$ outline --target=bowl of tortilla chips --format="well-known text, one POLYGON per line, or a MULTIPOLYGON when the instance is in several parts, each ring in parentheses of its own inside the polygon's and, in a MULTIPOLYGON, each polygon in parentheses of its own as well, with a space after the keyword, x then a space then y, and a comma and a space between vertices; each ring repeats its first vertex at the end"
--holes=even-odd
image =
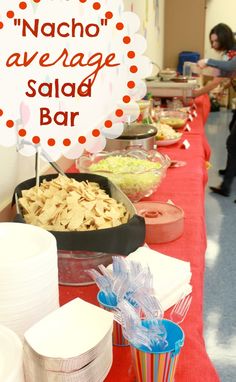
POLYGON ((127 255, 135 250, 144 243, 145 233, 145 221, 137 215, 135 208, 128 198, 108 179, 98 175, 77 173, 64 176, 53 174, 40 177, 40 183, 37 187, 35 178, 29 179, 18 185, 15 190, 17 197, 23 222, 40 226, 48 230, 56 237, 59 255, 59 275, 60 283, 70 285, 77 285, 91 283, 90 277, 83 272, 89 268, 94 267, 106 261, 106 265, 112 261, 112 255, 127 255))

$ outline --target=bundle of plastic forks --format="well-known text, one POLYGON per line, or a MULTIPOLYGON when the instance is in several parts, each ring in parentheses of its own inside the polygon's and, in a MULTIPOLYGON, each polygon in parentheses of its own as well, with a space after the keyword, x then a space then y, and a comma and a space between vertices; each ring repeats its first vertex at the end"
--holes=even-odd
MULTIPOLYGON (((167 338, 167 332, 162 320, 164 315, 164 311, 158 299, 153 293, 153 277, 148 267, 144 267, 139 263, 128 261, 122 257, 115 256, 113 259, 113 272, 101 265, 99 268, 100 272, 93 270, 88 271, 90 275, 96 282, 100 290, 104 292, 105 298, 104 304, 107 304, 114 314, 114 320, 122 326, 123 336, 132 344, 137 347, 146 348, 152 352, 161 351, 168 345, 167 338)), ((170 318, 173 322, 178 323, 183 321, 188 311, 192 297, 190 296, 181 296, 177 303, 171 311, 170 318)))
POLYGON ((145 347, 151 351, 158 347, 163 350, 168 344, 166 339, 167 335, 166 331, 160 319, 155 318, 142 320, 139 314, 135 308, 128 301, 124 300, 118 304, 118 308, 119 314, 121 318, 121 322, 123 330, 123 334, 128 341, 133 345, 137 347, 145 347))
POLYGON ((103 291, 106 297, 107 303, 108 305, 115 306, 117 305, 117 298, 113 291, 112 290, 112 286, 113 284, 111 276, 105 275, 103 275, 96 270, 94 269, 89 269, 91 270, 87 270, 87 272, 90 276, 95 282, 100 290, 103 291))
POLYGON ((151 295, 140 290, 135 295, 135 299, 140 307, 142 307, 142 310, 144 314, 145 318, 150 319, 156 318, 158 319, 162 319, 164 314, 163 308, 162 307, 158 299, 153 295, 151 295))
POLYGON ((108 306, 109 305, 116 306, 119 301, 125 299, 131 302, 131 304, 136 305, 136 301, 134 297, 139 291, 147 291, 151 294, 152 290, 153 278, 149 268, 147 267, 142 267, 141 264, 128 261, 125 258, 117 256, 113 256, 113 274, 107 268, 102 265, 99 266, 100 274, 97 270, 91 269, 87 271, 88 273, 98 286, 100 290, 102 290, 106 296, 108 306))
POLYGON ((114 316, 114 320, 121 324, 124 337, 133 344, 139 346, 143 346, 150 350, 154 349, 158 346, 163 350, 167 344, 166 340, 167 336, 166 330, 162 322, 164 312, 158 299, 153 294, 153 278, 149 268, 143 266, 139 263, 131 262, 121 257, 115 256, 113 259, 113 273, 102 265, 98 266, 101 273, 93 269, 88 272, 105 296, 105 303, 113 310, 114 316))

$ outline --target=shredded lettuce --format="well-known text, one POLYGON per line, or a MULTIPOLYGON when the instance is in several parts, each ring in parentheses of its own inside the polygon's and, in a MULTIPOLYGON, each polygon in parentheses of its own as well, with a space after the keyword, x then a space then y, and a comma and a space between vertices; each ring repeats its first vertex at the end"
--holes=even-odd
POLYGON ((101 160, 97 163, 90 165, 89 172, 98 173, 107 177, 118 186, 119 186, 126 195, 133 201, 139 201, 142 197, 151 195, 159 183, 162 177, 162 165, 158 162, 153 162, 148 160, 122 156, 116 155, 118 156, 111 156, 101 160))

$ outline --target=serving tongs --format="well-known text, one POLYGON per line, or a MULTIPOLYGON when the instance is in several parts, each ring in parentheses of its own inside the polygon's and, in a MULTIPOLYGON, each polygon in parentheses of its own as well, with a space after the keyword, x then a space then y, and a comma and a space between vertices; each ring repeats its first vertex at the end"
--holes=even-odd
MULTIPOLYGON (((38 144, 35 149, 36 149, 35 158, 35 170, 36 186, 39 186, 40 182, 40 156, 43 156, 46 160, 57 172, 58 173, 64 176, 67 176, 64 172, 56 162, 52 161, 51 157, 50 157, 38 144)), ((14 222, 22 223, 26 223, 25 222, 22 216, 20 209, 19 201, 17 192, 15 192, 13 198, 12 203, 12 207, 15 203, 16 211, 16 215, 14 219, 14 222)), ((32 146, 34 145, 30 142, 23 140, 21 140, 21 142, 17 144, 17 151, 19 151, 25 146, 23 145, 28 145, 32 146)))
POLYGON ((14 193, 14 198, 12 202, 12 206, 13 205, 15 201, 16 212, 15 219, 14 217, 14 222, 19 223, 25 223, 25 222, 21 213, 20 210, 19 202, 17 192, 14 193))
POLYGON ((20 151, 24 146, 25 145, 34 146, 36 150, 35 157, 35 170, 36 186, 39 186, 40 182, 40 157, 43 157, 57 172, 59 174, 66 176, 66 175, 59 165, 55 162, 52 159, 46 151, 39 145, 36 146, 34 145, 30 142, 23 139, 17 146, 17 151, 20 151))
POLYGON ((36 155, 40 156, 40 155, 44 157, 51 166, 60 174, 64 176, 66 176, 65 172, 61 169, 61 168, 56 162, 52 161, 52 159, 47 152, 45 152, 41 147, 40 150, 36 152, 36 155))

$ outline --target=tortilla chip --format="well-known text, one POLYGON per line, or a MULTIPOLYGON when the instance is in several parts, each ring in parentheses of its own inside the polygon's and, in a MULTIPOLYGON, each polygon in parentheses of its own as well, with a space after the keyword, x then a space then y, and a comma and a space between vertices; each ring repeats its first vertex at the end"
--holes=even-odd
POLYGON ((22 191, 22 196, 19 200, 20 206, 22 207, 25 220, 27 223, 37 225, 49 230, 64 231, 84 231, 101 229, 113 227, 126 223, 129 218, 129 214, 124 205, 109 196, 97 183, 86 181, 78 182, 75 179, 60 175, 58 177, 50 181, 43 180, 39 187, 34 186, 31 189, 22 191))

